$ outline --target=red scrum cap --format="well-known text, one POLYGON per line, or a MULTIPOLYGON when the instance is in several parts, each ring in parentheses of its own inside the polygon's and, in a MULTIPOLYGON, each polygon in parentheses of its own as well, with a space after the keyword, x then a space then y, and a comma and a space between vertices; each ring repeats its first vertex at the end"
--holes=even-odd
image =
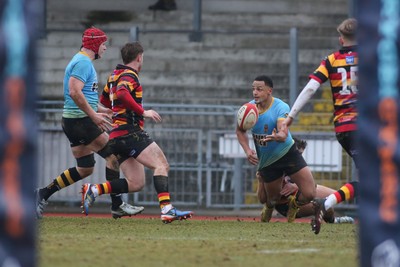
POLYGON ((97 28, 93 27, 92 27, 85 30, 82 36, 82 47, 92 50, 96 54, 98 54, 99 49, 100 45, 106 41, 107 41, 107 37, 105 33, 101 30, 97 28))

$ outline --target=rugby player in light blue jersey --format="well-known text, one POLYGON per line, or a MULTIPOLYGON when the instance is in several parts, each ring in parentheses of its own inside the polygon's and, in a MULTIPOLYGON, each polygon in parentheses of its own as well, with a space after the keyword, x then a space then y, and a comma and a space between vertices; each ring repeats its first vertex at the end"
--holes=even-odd
POLYGON ((294 222, 299 207, 308 203, 313 200, 316 194, 316 186, 311 172, 301 154, 296 148, 294 141, 289 131, 286 127, 282 130, 282 123, 287 116, 290 109, 286 103, 279 99, 272 96, 273 88, 273 82, 268 76, 262 75, 255 78, 252 85, 252 89, 254 100, 249 102, 256 104, 259 112, 259 117, 257 122, 251 130, 255 146, 255 150, 251 149, 249 145, 249 140, 246 131, 238 127, 236 129, 237 138, 245 153, 249 162, 254 165, 258 165, 258 173, 263 179, 268 199, 263 210, 267 222, 271 219, 275 204, 279 201, 283 178, 287 175, 297 185, 299 189, 297 193, 289 198, 289 209, 287 215, 288 222, 294 222))
POLYGON ((98 94, 98 85, 97 74, 91 59, 85 51, 80 51, 73 57, 67 66, 65 72, 63 84, 64 94, 64 103, 63 118, 80 118, 87 117, 93 112, 97 112, 99 99, 98 94), (81 82, 83 87, 82 87, 81 91, 89 105, 85 107, 89 109, 86 111, 80 108, 71 96, 74 92, 70 90, 70 81, 71 77, 81 82))

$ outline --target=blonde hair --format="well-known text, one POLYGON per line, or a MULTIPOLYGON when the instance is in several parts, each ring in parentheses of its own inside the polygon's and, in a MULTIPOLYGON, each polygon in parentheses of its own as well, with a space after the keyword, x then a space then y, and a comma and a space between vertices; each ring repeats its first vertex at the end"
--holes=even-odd
POLYGON ((337 28, 337 30, 340 35, 348 40, 353 41, 356 39, 357 24, 358 24, 356 19, 352 18, 351 18, 344 20, 337 28))

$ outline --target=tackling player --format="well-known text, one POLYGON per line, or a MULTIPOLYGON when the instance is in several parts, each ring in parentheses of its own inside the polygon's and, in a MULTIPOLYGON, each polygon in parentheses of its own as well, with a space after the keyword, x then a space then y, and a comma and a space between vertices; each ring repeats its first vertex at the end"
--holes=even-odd
MULTIPOLYGON (((280 193, 282 197, 281 198, 274 208, 269 208, 266 203, 267 203, 267 195, 264 187, 265 184, 261 176, 257 172, 256 177, 258 181, 257 195, 259 199, 260 203, 264 204, 261 214, 261 222, 269 222, 272 217, 272 214, 274 209, 280 214, 285 217, 287 217, 287 213, 289 209, 289 197, 296 194, 299 188, 295 184, 291 182, 290 177, 286 176, 282 181, 282 187, 280 193)), ((323 220, 328 223, 354 223, 354 219, 348 216, 339 217, 335 217, 334 214, 333 208, 329 208, 327 212, 323 214, 323 220)), ((296 218, 308 217, 314 215, 315 211, 313 203, 310 203, 305 205, 301 206, 297 214, 296 213, 296 218)), ((334 195, 335 190, 325 186, 317 185, 316 190, 316 197, 322 199, 330 195, 334 195)), ((307 142, 294 137, 296 147, 299 152, 303 153, 307 145, 307 142)))

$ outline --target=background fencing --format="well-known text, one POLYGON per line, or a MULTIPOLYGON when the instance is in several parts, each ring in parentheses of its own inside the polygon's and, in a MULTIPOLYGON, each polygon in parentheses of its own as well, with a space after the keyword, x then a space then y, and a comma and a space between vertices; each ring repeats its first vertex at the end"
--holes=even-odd
MULTIPOLYGON (((152 108, 158 111, 163 118, 162 124, 146 123, 146 130, 163 150, 170 164, 169 187, 173 203, 199 207, 216 208, 228 208, 237 209, 262 206, 257 200, 256 193, 255 167, 248 163, 243 152, 236 139, 235 130, 236 113, 238 106, 184 105, 147 104, 146 109, 152 108)), ((68 141, 59 124, 61 116, 60 102, 41 102, 38 111, 40 118, 40 128, 38 144, 39 172, 39 187, 45 186, 64 170, 75 165, 75 160, 71 154, 68 141)), ((325 185, 333 188, 337 188, 354 177, 354 167, 350 158, 344 153, 335 138, 334 133, 291 133, 296 137, 307 140, 308 146, 303 155, 311 168, 317 183, 325 185)), ((50 200, 74 203, 80 201, 79 193, 81 185, 85 182, 100 183, 105 181, 105 161, 96 155, 96 166, 93 175, 54 194, 50 200)), ((157 195, 154 189, 151 171, 146 169, 146 183, 144 189, 138 193, 127 194, 126 199, 140 205, 158 205, 157 195)), ((109 197, 102 196, 95 201, 109 202, 109 197)))

